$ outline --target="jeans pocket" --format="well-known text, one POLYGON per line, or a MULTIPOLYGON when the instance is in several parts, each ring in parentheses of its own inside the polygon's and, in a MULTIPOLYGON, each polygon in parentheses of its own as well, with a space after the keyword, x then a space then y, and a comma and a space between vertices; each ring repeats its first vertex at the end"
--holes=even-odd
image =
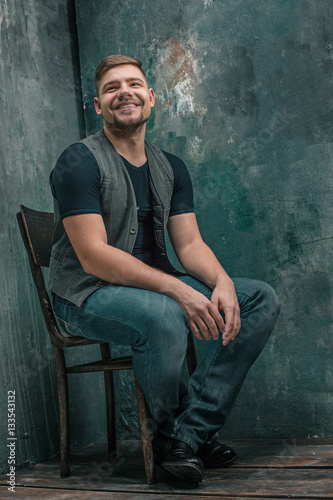
POLYGON ((72 336, 81 336, 87 338, 87 337, 81 329, 77 326, 67 322, 62 319, 58 317, 57 318, 57 322, 64 334, 72 336))

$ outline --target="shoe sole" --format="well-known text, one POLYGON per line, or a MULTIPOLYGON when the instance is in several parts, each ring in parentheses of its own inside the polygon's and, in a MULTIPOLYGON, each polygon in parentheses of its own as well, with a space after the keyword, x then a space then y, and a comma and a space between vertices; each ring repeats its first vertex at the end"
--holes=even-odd
POLYGON ((200 483, 203 478, 203 472, 201 468, 194 464, 177 462, 179 463, 171 462, 161 462, 160 467, 175 476, 179 479, 190 482, 196 483, 200 483))

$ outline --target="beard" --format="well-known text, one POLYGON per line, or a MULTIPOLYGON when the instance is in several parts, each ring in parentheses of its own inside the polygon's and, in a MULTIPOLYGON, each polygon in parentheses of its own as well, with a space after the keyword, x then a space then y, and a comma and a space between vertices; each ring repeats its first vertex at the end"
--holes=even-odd
POLYGON ((109 122, 105 121, 106 127, 111 131, 115 133, 118 131, 121 133, 132 133, 143 126, 148 120, 149 116, 144 117, 142 112, 137 118, 128 118, 124 117, 123 119, 115 116, 113 122, 109 122))

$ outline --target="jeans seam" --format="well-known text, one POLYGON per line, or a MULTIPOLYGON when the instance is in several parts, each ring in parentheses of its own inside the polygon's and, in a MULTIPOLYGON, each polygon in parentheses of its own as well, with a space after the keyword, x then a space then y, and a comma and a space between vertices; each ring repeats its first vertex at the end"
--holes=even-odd
POLYGON ((116 323, 120 323, 121 325, 125 325, 130 327, 142 335, 142 332, 135 326, 131 323, 125 320, 123 320, 115 319, 109 316, 104 316, 100 314, 88 310, 85 311, 89 313, 88 314, 94 317, 101 318, 107 320, 113 321, 116 323))
MULTIPOLYGON (((200 393, 200 395, 197 400, 193 404, 193 402, 187 407, 185 411, 183 411, 172 433, 173 435, 174 436, 186 415, 190 409, 192 405, 198 406, 202 399, 202 395, 204 387, 204 383, 202 383, 200 393)), ((206 380, 208 374, 211 368, 215 361, 219 351, 219 349, 216 349, 214 356, 210 363, 206 373, 205 380, 206 380)), ((193 447, 193 444, 189 446, 193 447)), ((187 440, 191 442, 193 441, 189 440, 187 440)))

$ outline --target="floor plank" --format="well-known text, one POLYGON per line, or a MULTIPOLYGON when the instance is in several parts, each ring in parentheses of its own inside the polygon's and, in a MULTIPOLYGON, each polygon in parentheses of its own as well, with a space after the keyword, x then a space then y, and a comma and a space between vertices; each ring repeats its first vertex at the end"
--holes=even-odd
POLYGON ((111 465, 106 459, 106 445, 92 447, 76 452, 71 458, 71 476, 67 478, 60 478, 58 460, 52 460, 16 471, 16 493, 10 493, 6 487, 6 476, 0 477, 0 499, 38 498, 57 499, 96 499, 153 500, 160 498, 180 500, 227 499, 240 500, 273 498, 322 499, 333 498, 333 442, 320 443, 314 441, 236 441, 230 442, 240 457, 234 466, 218 470, 205 471, 204 481, 196 487, 182 483, 157 467, 156 471, 157 483, 149 487, 146 483, 140 445, 132 441, 120 443, 118 456, 111 465))
MULTIPOLYGON (((69 490, 60 490, 33 488, 22 488, 16 489, 15 493, 8 492, 5 488, 0 486, 0 500, 6 499, 7 500, 29 500, 38 498, 38 500, 50 500, 54 499, 59 500, 158 500, 212 500, 221 500, 221 496, 209 495, 210 496, 186 495, 188 494, 182 495, 156 494, 148 494, 128 493, 122 493, 118 492, 113 494, 109 492, 99 492, 95 491, 91 492, 85 492, 69 490)), ((235 496, 223 496, 223 500, 235 500, 235 496)), ((237 500, 254 500, 250 497, 243 497, 237 500)), ((282 500, 275 498, 270 498, 270 500, 282 500)))
POLYGON ((312 469, 252 469, 230 468, 226 470, 206 471, 204 481, 197 487, 187 486, 168 475, 162 478, 163 470, 158 476, 157 484, 151 486, 145 485, 144 471, 135 469, 127 468, 127 474, 115 474, 109 477, 90 474, 89 468, 82 468, 74 471, 72 478, 61 479, 54 476, 54 472, 45 470, 37 472, 32 470, 27 475, 17 477, 17 485, 22 486, 59 489, 70 489, 84 491, 90 491, 94 490, 101 491, 118 492, 155 493, 160 492, 172 494, 182 494, 187 493, 204 495, 206 496, 211 494, 220 495, 254 496, 258 498, 272 496, 276 496, 284 498, 296 497, 313 498, 333 498, 333 470, 326 470, 320 471, 312 469))

